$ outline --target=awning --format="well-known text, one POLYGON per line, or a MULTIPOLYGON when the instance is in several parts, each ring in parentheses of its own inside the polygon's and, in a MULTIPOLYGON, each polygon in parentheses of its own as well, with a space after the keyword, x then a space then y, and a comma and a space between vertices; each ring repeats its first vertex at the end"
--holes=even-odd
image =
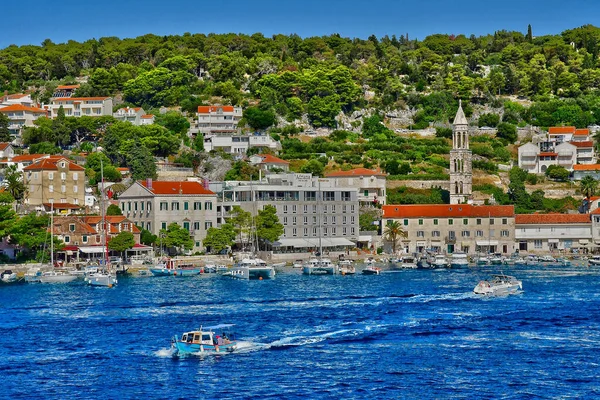
POLYGON ((347 239, 343 238, 322 238, 320 244, 318 238, 283 238, 274 243, 273 242, 273 246, 278 247, 312 248, 316 248, 320 246, 325 247, 350 246, 355 246, 355 243, 347 239))
POLYGON ((548 243, 559 243, 559 239, 548 239, 548 243))
POLYGON ((475 243, 479 246, 496 246, 500 243, 496 240, 479 240, 475 243))
POLYGON ((579 243, 582 244, 588 244, 589 242, 589 240, 587 239, 579 239, 579 243))
POLYGON ((82 253, 92 254, 97 253, 101 253, 105 252, 105 247, 103 246, 80 246, 79 249, 82 253))
POLYGON ((372 240, 372 236, 368 235, 360 235, 358 239, 358 242, 370 242, 372 240))

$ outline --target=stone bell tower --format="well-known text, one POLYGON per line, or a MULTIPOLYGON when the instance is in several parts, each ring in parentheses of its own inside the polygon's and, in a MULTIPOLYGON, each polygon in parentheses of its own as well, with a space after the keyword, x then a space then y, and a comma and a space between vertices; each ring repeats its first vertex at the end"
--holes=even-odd
POLYGON ((472 153, 469 148, 468 122, 462 108, 462 102, 459 100, 459 107, 453 123, 453 133, 452 138, 453 142, 453 146, 450 152, 450 204, 457 204, 466 203, 472 199, 472 153))

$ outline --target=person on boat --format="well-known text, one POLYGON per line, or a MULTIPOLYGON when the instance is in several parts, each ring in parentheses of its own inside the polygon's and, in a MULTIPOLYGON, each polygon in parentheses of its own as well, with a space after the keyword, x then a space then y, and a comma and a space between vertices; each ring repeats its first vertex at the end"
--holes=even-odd
POLYGON ((223 338, 220 336, 218 335, 216 336, 217 340, 217 344, 218 346, 222 346, 223 344, 223 338))

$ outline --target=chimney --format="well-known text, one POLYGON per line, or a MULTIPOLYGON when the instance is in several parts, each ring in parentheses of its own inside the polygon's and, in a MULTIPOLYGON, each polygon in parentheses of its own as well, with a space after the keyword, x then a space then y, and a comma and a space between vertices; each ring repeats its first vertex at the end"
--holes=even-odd
POLYGON ((152 189, 152 178, 150 177, 146 179, 146 186, 148 189, 152 189))

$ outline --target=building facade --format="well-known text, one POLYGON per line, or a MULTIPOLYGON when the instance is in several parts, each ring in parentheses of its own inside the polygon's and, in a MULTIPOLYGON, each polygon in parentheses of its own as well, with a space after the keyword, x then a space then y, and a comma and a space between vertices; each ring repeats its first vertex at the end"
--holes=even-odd
POLYGON ((460 100, 459 107, 453 123, 453 133, 452 138, 453 142, 453 146, 450 152, 450 204, 463 204, 472 200, 472 153, 469 149, 469 143, 468 122, 465 115, 460 100))
POLYGON ((145 111, 141 107, 132 108, 128 107, 124 107, 117 110, 113 115, 114 118, 120 121, 129 122, 135 125, 141 125, 142 116, 146 115, 145 111))
POLYGON ((544 253, 561 251, 562 252, 568 252, 572 249, 583 249, 588 248, 592 240, 592 219, 589 214, 560 214, 518 214, 515 218, 515 239, 519 253, 544 253))
POLYGON ((70 208, 83 207, 85 200, 85 188, 86 180, 84 168, 61 156, 49 156, 31 164, 23 169, 23 182, 27 190, 27 195, 24 202, 26 206, 40 208, 52 204, 57 208, 70 208))
POLYGON ((20 135, 23 128, 28 127, 34 127, 34 121, 41 117, 46 117, 48 114, 46 110, 17 104, 14 104, 6 107, 0 108, 0 112, 8 117, 9 121, 9 125, 8 127, 11 134, 20 135))
POLYGON ((461 251, 470 254, 499 252, 505 254, 511 254, 514 250, 514 237, 515 221, 514 206, 477 206, 469 204, 461 204, 453 205, 444 204, 440 205, 391 205, 383 206, 382 226, 385 234, 385 227, 392 221, 398 222, 402 228, 407 234, 407 238, 401 238, 397 246, 407 253, 421 253, 428 251, 451 253, 461 251))
POLYGON ((205 135, 210 134, 233 134, 237 132, 237 126, 242 117, 242 107, 226 106, 198 106, 196 126, 194 127, 196 131, 205 135))
POLYGON ((254 215, 268 205, 275 206, 280 223, 284 225, 284 233, 273 246, 275 250, 283 252, 293 252, 311 250, 317 250, 321 246, 328 249, 344 249, 350 246, 355 246, 359 236, 359 211, 358 192, 356 188, 340 186, 334 179, 321 179, 310 174, 271 174, 259 182, 226 182, 216 186, 220 202, 218 208, 218 224, 225 223, 227 217, 234 206, 238 206, 254 215))
POLYGON ((281 159, 270 154, 255 154, 257 155, 250 156, 249 160, 252 165, 257 166, 263 171, 268 172, 274 171, 277 172, 289 172, 289 162, 281 159))
POLYGON ((113 101, 111 97, 61 97, 51 99, 51 103, 47 107, 50 118, 56 118, 59 109, 62 106, 66 116, 75 117, 88 116, 92 117, 107 116, 112 116, 113 101))
POLYGON ((358 189, 358 201, 361 206, 372 206, 376 204, 384 205, 387 204, 386 199, 386 174, 378 170, 372 170, 364 168, 359 168, 347 171, 337 171, 326 174, 326 177, 335 181, 338 186, 343 187, 350 187, 358 189))
POLYGON ((208 228, 217 226, 217 195, 198 182, 192 181, 154 181, 149 179, 142 182, 134 182, 129 188, 119 195, 119 204, 123 214, 136 225, 158 235, 161 229, 166 229, 173 222, 188 230, 194 241, 194 250, 199 251, 203 249, 202 241, 206 236, 208 228))

